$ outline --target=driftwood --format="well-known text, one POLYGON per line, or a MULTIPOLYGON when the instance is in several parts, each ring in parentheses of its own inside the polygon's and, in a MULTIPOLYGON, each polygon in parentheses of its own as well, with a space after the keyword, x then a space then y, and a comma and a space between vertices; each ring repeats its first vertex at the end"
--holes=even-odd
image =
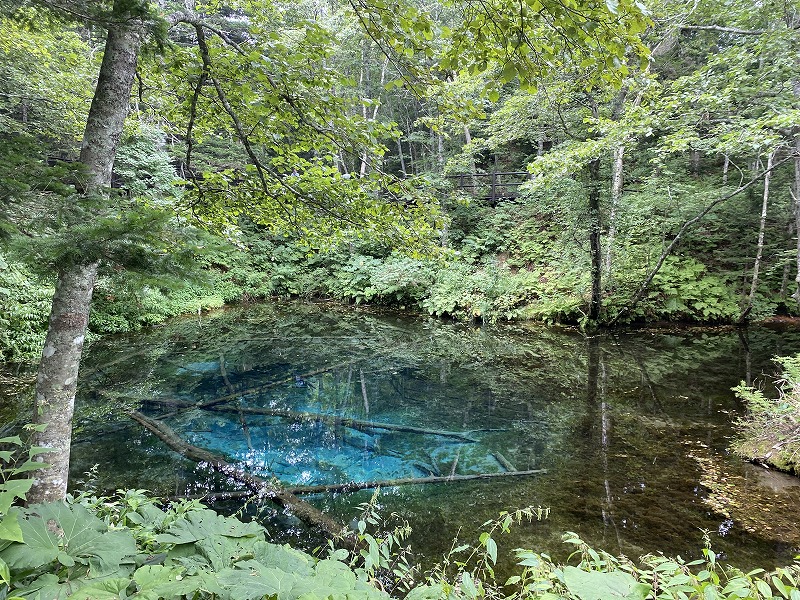
POLYGON ((356 419, 325 414, 256 407, 216 406, 208 407, 200 404, 197 408, 206 408, 220 412, 241 412, 245 414, 253 414, 278 417, 296 421, 317 421, 322 422, 332 427, 348 427, 359 430, 372 430, 376 429, 430 435, 452 438, 471 443, 476 443, 476 440, 463 433, 441 430, 430 429, 411 426, 360 420, 356 419))
MULTIPOLYGON (((377 480, 362 482, 354 482, 300 486, 288 486, 284 488, 285 492, 296 495, 322 493, 328 492, 339 493, 382 487, 459 482, 509 477, 530 476, 548 473, 546 469, 464 475, 434 476, 415 478, 404 478, 389 480, 377 480)), ((196 499, 210 498, 227 499, 250 498, 254 493, 243 491, 217 491, 204 494, 197 494, 177 497, 175 498, 196 499)))
POLYGON ((221 456, 190 444, 183 440, 168 426, 162 422, 152 419, 137 411, 130 411, 129 415, 175 451, 192 461, 206 463, 230 477, 251 487, 257 496, 268 499, 291 511, 296 517, 309 524, 320 528, 333 537, 339 537, 344 530, 343 526, 308 503, 298 498, 292 493, 263 479, 248 473, 228 462, 221 456))

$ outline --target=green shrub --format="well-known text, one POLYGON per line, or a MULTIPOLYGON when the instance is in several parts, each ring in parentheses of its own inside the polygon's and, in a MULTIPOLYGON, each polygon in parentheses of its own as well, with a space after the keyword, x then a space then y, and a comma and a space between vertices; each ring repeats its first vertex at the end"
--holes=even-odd
POLYGON ((179 501, 163 509, 141 489, 119 492, 116 498, 97 497, 87 493, 62 501, 19 508, 13 505, 24 498, 33 480, 18 478, 42 466, 31 459, 47 449, 28 447, 17 435, 0 440, 0 597, 9 600, 23 598, 87 600, 123 599, 318 600, 330 598, 376 600, 395 597, 413 600, 542 599, 546 600, 677 599, 798 599, 800 566, 794 565, 769 572, 759 568, 748 572, 718 564, 707 537, 702 559, 691 562, 648 554, 637 563, 592 548, 572 532, 562 539, 575 549, 566 565, 554 563, 548 555, 525 549, 516 549, 517 569, 503 581, 496 578, 495 566, 499 559, 497 538, 517 523, 548 517, 549 510, 531 507, 500 515, 498 519, 483 524, 474 544, 455 542, 443 561, 423 576, 409 561, 410 553, 406 543, 410 530, 404 521, 382 520, 374 510, 376 496, 366 505, 349 539, 356 544, 354 553, 330 544, 328 558, 320 559, 287 546, 266 542, 266 531, 260 524, 223 516, 194 501, 179 501))
POLYGON ((234 518, 222 516, 195 502, 178 503, 163 511, 140 491, 132 491, 114 500, 81 497, 74 501, 42 504, 23 509, 13 509, 19 520, 23 541, 7 540, 0 551, 0 557, 8 569, 3 571, 8 593, 14 596, 87 600, 118 598, 155 599, 212 598, 238 600, 269 598, 314 600, 335 597, 377 599, 389 597, 358 577, 345 563, 332 559, 318 559, 289 547, 266 542, 264 528, 255 522, 244 523, 234 518))
MULTIPOLYGON (((655 319, 705 322, 730 322, 738 318, 740 310, 734 291, 725 279, 720 276, 709 273, 706 266, 693 258, 672 256, 666 259, 662 267, 655 277, 646 296, 629 317, 650 320, 655 319)), ((631 287, 638 287, 640 281, 631 281, 631 287)), ((619 296, 627 300, 627 294, 619 296)))
POLYGON ((734 389, 736 395, 745 402, 748 410, 747 415, 736 422, 738 434, 731 447, 735 453, 747 459, 771 465, 781 470, 800 474, 800 424, 800 354, 790 357, 779 357, 774 360, 783 367, 782 377, 776 382, 777 398, 769 398, 760 390, 742 383, 734 389))
POLYGON ((43 282, 22 265, 6 261, 0 253, 0 361, 13 362, 31 362, 39 358, 44 343, 53 291, 51 284, 43 282))

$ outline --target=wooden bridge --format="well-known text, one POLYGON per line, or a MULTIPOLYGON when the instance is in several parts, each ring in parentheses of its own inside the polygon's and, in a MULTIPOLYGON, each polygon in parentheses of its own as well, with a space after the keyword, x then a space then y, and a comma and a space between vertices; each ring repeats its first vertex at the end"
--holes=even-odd
POLYGON ((523 171, 510 172, 480 173, 449 175, 445 177, 453 184, 455 189, 473 197, 481 199, 493 205, 502 200, 516 199, 520 194, 520 186, 531 179, 530 173, 523 171))

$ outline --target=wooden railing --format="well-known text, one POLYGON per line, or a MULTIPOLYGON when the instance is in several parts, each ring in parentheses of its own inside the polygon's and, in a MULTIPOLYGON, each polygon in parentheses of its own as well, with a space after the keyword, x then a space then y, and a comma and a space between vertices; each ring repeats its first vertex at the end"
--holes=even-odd
POLYGON ((520 194, 520 186, 530 179, 530 173, 523 171, 510 172, 481 173, 450 175, 446 176, 453 184, 456 190, 462 191, 476 198, 481 198, 494 205, 501 200, 517 198, 520 194))

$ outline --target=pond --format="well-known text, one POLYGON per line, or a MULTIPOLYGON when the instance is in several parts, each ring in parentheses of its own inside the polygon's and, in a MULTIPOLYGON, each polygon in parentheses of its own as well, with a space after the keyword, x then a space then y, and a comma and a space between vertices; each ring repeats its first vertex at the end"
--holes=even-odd
MULTIPOLYGON (((800 544, 800 482, 742 462, 727 452, 733 422, 743 409, 729 389, 744 379, 772 383, 772 355, 800 352, 800 332, 762 328, 623 331, 587 337, 576 331, 520 324, 481 327, 403 314, 298 302, 255 305, 173 322, 141 335, 107 338, 92 345, 84 359, 73 446, 73 481, 85 480, 103 490, 125 487, 145 488, 165 496, 236 490, 235 484, 177 455, 119 410, 127 405, 159 419, 192 444, 238 460, 252 472, 293 486, 539 470, 547 472, 382 488, 378 501, 382 514, 398 513, 412 524, 414 549, 431 560, 448 550, 455 535, 474 543, 484 522, 507 510, 528 506, 550 507, 547 520, 517 526, 499 540, 502 549, 531 548, 565 559, 568 550, 559 540, 564 531, 575 531, 598 548, 635 557, 651 552, 698 557, 706 531, 716 552, 736 565, 767 567, 791 561, 800 544)), ((320 493, 303 497, 349 523, 372 490, 351 493, 320 493)), ((314 546, 297 522, 270 507, 251 504, 246 509, 266 519, 276 531, 314 546)), ((234 511, 239 505, 229 500, 219 507, 234 511)))

